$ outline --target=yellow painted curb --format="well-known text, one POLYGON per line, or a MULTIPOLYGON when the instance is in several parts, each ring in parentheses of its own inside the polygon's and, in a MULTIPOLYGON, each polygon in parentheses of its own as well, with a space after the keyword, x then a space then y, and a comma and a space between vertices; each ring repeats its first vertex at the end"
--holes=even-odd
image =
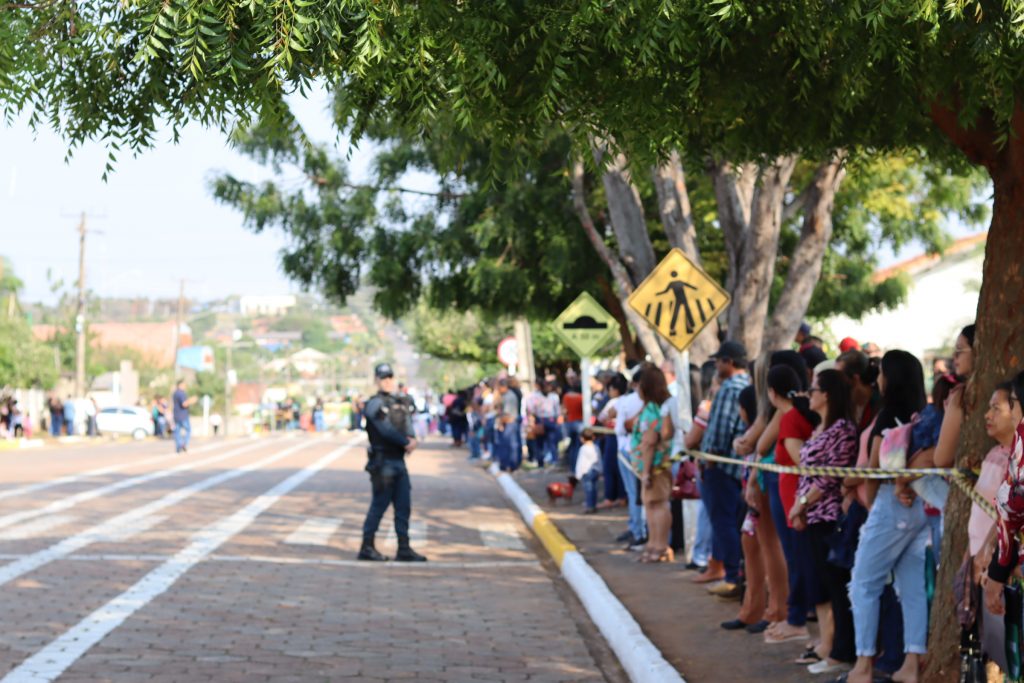
POLYGON ((533 529, 557 564, 561 569, 565 553, 571 551, 576 551, 576 547, 563 535, 545 513, 539 513, 534 518, 533 529))

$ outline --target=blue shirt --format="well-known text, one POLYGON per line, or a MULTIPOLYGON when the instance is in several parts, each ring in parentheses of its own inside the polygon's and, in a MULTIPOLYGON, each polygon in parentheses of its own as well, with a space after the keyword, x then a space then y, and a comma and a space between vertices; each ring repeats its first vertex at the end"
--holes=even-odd
MULTIPOLYGON (((738 457, 733 449, 733 440, 742 435, 746 426, 740 416, 738 398, 743 389, 750 384, 749 375, 745 372, 736 374, 724 381, 713 401, 707 427, 701 442, 701 450, 711 454, 733 457, 738 457)), ((737 479, 742 479, 743 466, 739 465, 715 463, 715 467, 719 468, 737 479)))
POLYGON ((185 391, 180 388, 173 393, 173 417, 175 423, 183 423, 189 421, 189 409, 183 405, 187 399, 187 395, 185 391))

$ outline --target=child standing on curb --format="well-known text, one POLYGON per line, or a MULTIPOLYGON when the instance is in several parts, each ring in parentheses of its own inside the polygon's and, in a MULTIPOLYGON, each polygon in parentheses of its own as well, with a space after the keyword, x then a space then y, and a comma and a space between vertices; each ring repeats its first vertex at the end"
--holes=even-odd
POLYGON ((597 483, 601 473, 601 463, 600 456, 594 443, 595 436, 592 429, 586 427, 580 435, 582 444, 578 453, 574 475, 583 484, 585 496, 585 514, 594 514, 597 510, 597 483))

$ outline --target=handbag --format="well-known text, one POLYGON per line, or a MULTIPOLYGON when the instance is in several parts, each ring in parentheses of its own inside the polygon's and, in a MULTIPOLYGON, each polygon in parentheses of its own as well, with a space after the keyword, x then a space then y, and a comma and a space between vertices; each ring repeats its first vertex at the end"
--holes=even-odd
POLYGON ((701 498, 697 483, 697 467, 695 462, 691 459, 687 459, 682 461, 676 474, 672 489, 671 496, 672 500, 696 500, 701 498))
POLYGON ((545 435, 545 429, 543 423, 540 422, 536 422, 528 426, 527 433, 527 440, 535 440, 545 435))

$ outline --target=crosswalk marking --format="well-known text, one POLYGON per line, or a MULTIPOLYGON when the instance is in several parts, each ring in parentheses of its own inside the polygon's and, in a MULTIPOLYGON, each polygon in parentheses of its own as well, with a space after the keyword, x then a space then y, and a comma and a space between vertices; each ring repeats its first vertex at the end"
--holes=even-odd
POLYGON ((479 533, 482 541, 487 548, 502 550, 525 550, 526 548, 518 532, 515 524, 509 523, 480 523, 479 528, 479 533))
POLYGON ((72 515, 61 515, 57 514, 37 519, 31 521, 17 526, 0 531, 0 540, 20 540, 37 537, 48 531, 65 525, 77 518, 72 515))
MULTIPOLYGON (((428 525, 426 521, 422 520, 411 520, 409 535, 411 545, 421 547, 427 546, 428 541, 428 525)), ((393 526, 389 522, 381 542, 384 545, 397 545, 397 537, 393 526)), ((387 523, 391 520, 384 520, 387 523)))
POLYGON ((305 521, 285 539, 283 543, 294 545, 328 545, 330 538, 342 524, 342 519, 332 518, 311 517, 305 521))
POLYGON ((149 530, 165 521, 169 518, 164 515, 151 515, 120 526, 101 539, 101 542, 121 542, 129 540, 139 534, 149 530))

